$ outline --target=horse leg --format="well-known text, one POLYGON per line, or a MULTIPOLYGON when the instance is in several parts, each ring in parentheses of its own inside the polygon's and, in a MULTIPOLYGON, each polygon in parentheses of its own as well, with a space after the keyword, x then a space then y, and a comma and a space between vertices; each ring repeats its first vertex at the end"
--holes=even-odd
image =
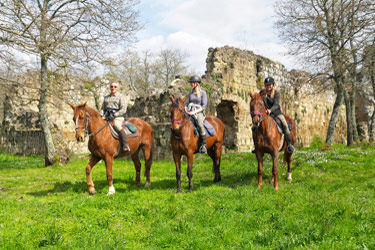
POLYGON ((263 155, 265 154, 258 152, 256 152, 256 155, 258 163, 258 187, 256 188, 260 189, 262 187, 262 183, 263 167, 263 155))
POLYGON ((292 159, 292 154, 287 152, 286 151, 285 149, 284 156, 284 161, 286 161, 288 168, 287 179, 288 181, 292 181, 291 163, 292 159))
POLYGON ((142 149, 143 151, 145 163, 145 170, 144 175, 146 178, 146 180, 145 187, 149 187, 151 185, 150 176, 150 171, 152 163, 152 144, 150 145, 143 145, 142 149))
POLYGON ((193 190, 193 185, 192 180, 193 174, 192 170, 193 166, 193 162, 194 156, 193 152, 188 152, 187 160, 188 162, 187 174, 189 181, 189 192, 192 192, 193 190))
POLYGON ((181 155, 173 152, 173 156, 176 168, 176 173, 177 189, 177 193, 180 193, 181 191, 181 155))
POLYGON ((135 153, 131 155, 131 158, 134 164, 134 165, 136 172, 135 185, 138 186, 139 186, 141 181, 140 179, 141 167, 141 163, 139 159, 139 148, 135 153))
POLYGON ((213 161, 213 167, 215 175, 214 182, 215 183, 221 181, 220 165, 221 163, 221 152, 222 144, 218 145, 217 143, 212 149, 211 154, 209 153, 210 156, 213 161))
POLYGON ((276 192, 278 189, 278 163, 279 155, 277 151, 276 153, 272 154, 273 162, 272 174, 272 178, 274 181, 274 188, 276 192))
POLYGON ((100 158, 93 155, 92 154, 90 160, 89 164, 86 167, 86 172, 87 184, 89 192, 89 194, 94 195, 96 193, 93 181, 92 180, 91 172, 93 167, 95 166, 100 159, 100 158))
POLYGON ((109 189, 107 195, 113 195, 115 193, 115 189, 113 185, 112 173, 113 163, 113 157, 108 155, 105 157, 106 173, 109 189))

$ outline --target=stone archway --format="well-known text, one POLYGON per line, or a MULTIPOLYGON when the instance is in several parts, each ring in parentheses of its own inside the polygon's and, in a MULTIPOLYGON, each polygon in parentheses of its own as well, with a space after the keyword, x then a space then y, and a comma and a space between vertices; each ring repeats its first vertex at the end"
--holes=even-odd
POLYGON ((230 149, 237 149, 237 142, 238 124, 238 120, 236 117, 238 112, 236 110, 238 109, 237 104, 238 103, 231 101, 227 100, 223 100, 216 106, 217 117, 222 120, 226 127, 224 140, 224 144, 225 148, 230 149))

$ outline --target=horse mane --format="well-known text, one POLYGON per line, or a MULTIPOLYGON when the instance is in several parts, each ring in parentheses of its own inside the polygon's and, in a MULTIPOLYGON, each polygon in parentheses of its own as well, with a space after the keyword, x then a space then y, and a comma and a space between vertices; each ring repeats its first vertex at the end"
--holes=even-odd
POLYGON ((84 110, 91 116, 97 117, 100 116, 99 112, 98 112, 94 109, 84 104, 80 104, 79 106, 78 104, 78 107, 83 109, 84 110))
POLYGON ((178 98, 174 100, 176 101, 174 103, 173 101, 172 107, 175 108, 179 108, 179 102, 180 98, 178 98))

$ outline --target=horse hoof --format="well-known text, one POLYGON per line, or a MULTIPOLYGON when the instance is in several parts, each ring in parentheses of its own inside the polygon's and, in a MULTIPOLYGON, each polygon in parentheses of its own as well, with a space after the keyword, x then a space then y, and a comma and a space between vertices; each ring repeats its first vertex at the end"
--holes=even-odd
POLYGON ((90 196, 91 195, 95 195, 96 193, 96 191, 94 189, 93 191, 89 191, 90 196))
POLYGON ((112 185, 109 189, 109 193, 108 191, 107 196, 115 194, 115 189, 112 185))
POLYGON ((277 186, 273 189, 276 191, 278 191, 279 187, 277 186))
POLYGON ((150 182, 146 182, 144 187, 147 188, 151 186, 151 183, 150 182))
POLYGON ((262 185, 258 185, 257 188, 259 191, 261 189, 262 185))
POLYGON ((287 180, 291 182, 292 180, 292 175, 293 174, 289 173, 288 174, 287 180))

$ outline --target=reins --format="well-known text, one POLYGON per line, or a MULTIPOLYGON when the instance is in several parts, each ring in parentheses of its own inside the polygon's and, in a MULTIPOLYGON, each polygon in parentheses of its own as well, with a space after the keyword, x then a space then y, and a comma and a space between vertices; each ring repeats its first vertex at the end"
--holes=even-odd
MULTIPOLYGON (((181 124, 181 125, 180 125, 178 130, 175 131, 178 131, 185 125, 190 121, 190 117, 189 116, 185 111, 184 109, 183 112, 182 110, 183 115, 181 119, 171 119, 172 124, 175 123, 181 124), (181 122, 182 124, 182 122, 185 117, 185 121, 182 125, 181 122)), ((181 137, 176 135, 175 132, 172 131, 173 134, 176 139, 180 139, 181 137)))
POLYGON ((108 122, 103 126, 92 133, 89 133, 88 128, 88 122, 91 121, 85 110, 82 111, 85 113, 85 125, 83 126, 78 126, 78 122, 76 120, 76 129, 75 127, 76 133, 79 130, 84 130, 84 133, 86 139, 86 136, 91 137, 97 134, 107 126, 108 126, 109 123, 108 122))

